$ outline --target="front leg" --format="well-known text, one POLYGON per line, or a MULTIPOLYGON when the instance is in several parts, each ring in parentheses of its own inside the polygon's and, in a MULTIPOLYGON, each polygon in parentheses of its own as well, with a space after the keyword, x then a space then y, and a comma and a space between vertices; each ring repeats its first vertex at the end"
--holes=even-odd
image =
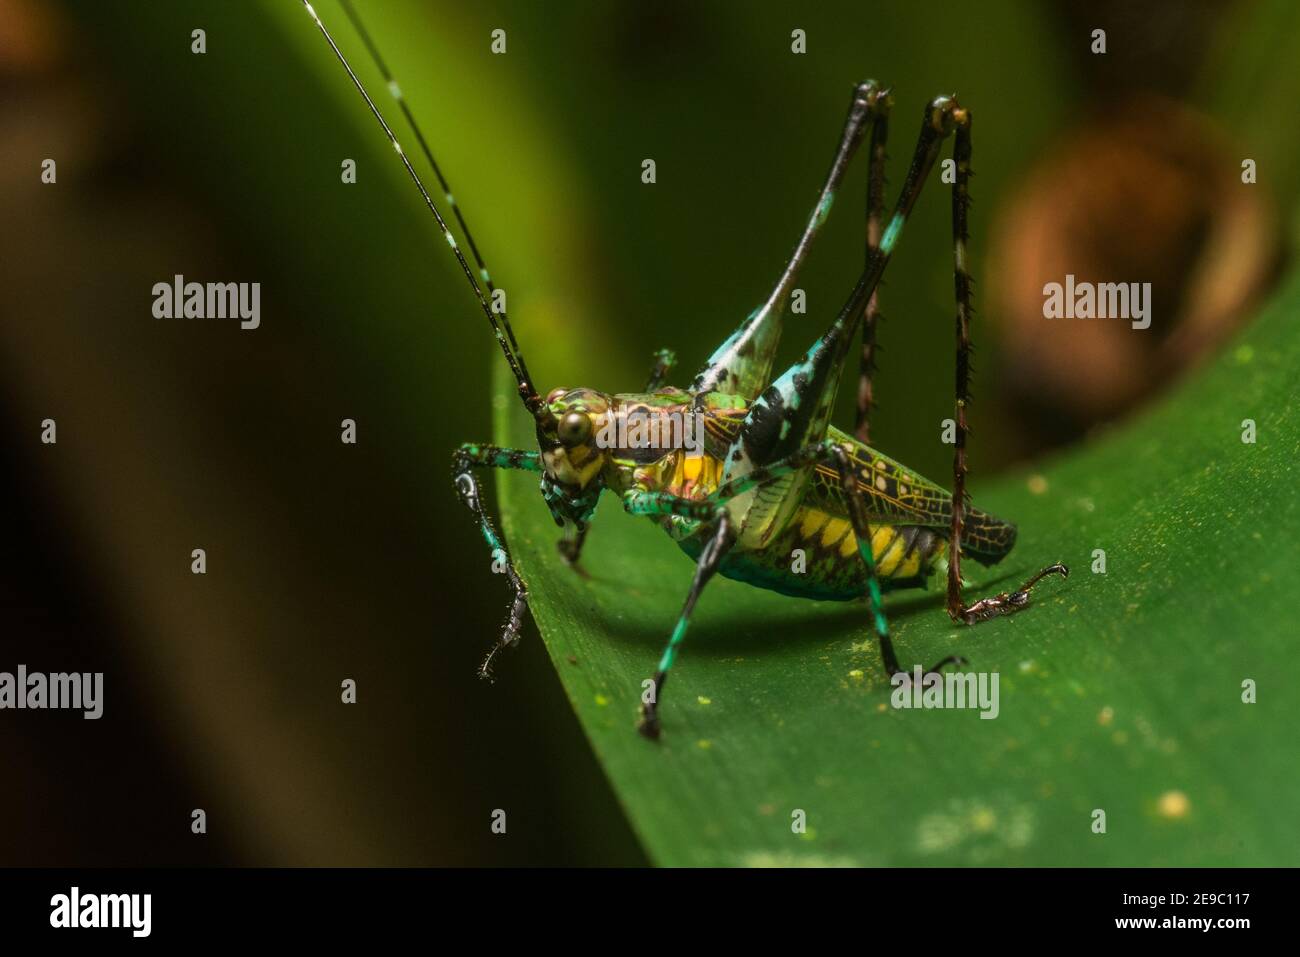
POLYGON ((540 453, 467 443, 453 452, 453 479, 460 498, 474 514, 493 558, 493 567, 506 575, 514 594, 501 635, 488 652, 478 671, 479 678, 492 681, 491 666, 496 653, 518 642, 524 612, 527 606, 527 591, 516 571, 483 505, 478 482, 473 470, 482 467, 518 469, 537 472, 542 470, 540 453))
POLYGON ((705 528, 713 527, 709 538, 700 555, 692 583, 680 615, 662 655, 654 676, 651 698, 643 704, 638 730, 646 737, 656 740, 661 735, 657 708, 662 691, 688 629, 694 608, 705 586, 717 571, 723 559, 736 541, 726 507, 709 502, 682 498, 669 493, 632 490, 624 496, 624 507, 631 514, 651 517, 673 515, 703 523, 705 528))

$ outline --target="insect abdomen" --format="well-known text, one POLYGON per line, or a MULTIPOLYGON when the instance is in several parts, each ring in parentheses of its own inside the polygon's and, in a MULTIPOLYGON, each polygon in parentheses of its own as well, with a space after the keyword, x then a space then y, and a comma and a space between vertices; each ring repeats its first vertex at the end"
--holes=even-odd
MULTIPOLYGON (((862 597, 867 589, 866 571, 857 550, 857 540, 845 517, 831 514, 816 507, 804 506, 798 509, 785 529, 760 551, 732 552, 718 569, 723 576, 787 595, 822 600, 850 600, 862 597)), ((921 586, 947 541, 937 530, 920 526, 877 524, 872 527, 872 551, 880 583, 884 589, 921 586)), ((691 554, 693 542, 689 540, 679 543, 691 554)))

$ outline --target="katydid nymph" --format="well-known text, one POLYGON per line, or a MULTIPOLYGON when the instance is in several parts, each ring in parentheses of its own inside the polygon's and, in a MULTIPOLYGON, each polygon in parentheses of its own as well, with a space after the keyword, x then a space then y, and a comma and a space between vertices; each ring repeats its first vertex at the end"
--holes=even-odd
MULTIPOLYGON (((971 296, 967 251, 972 114, 949 95, 927 103, 907 176, 892 212, 885 218, 884 167, 892 91, 871 80, 856 84, 827 178, 792 255, 769 295, 714 352, 685 389, 664 384, 674 360, 667 349, 657 355, 649 381, 640 393, 608 394, 584 388, 557 388, 543 394, 535 388, 506 313, 491 302, 496 288, 461 212, 396 82, 349 0, 340 0, 410 127, 461 229, 473 268, 400 142, 311 5, 303 2, 399 157, 464 273, 517 383, 519 397, 536 426, 537 451, 465 443, 452 454, 455 486, 514 591, 506 622, 478 672, 489 679, 495 654, 519 641, 528 595, 485 509, 476 472, 489 467, 537 472, 543 499, 561 529, 560 556, 576 569, 595 507, 602 491, 617 495, 630 515, 647 517, 663 528, 695 563, 693 580, 643 702, 638 729, 649 738, 660 737, 660 699, 704 588, 715 574, 793 596, 822 600, 867 600, 867 617, 888 674, 901 674, 881 596, 885 589, 921 586, 947 560, 947 612, 955 622, 971 624, 1022 609, 1040 578, 1069 571, 1057 562, 1044 568, 1015 590, 966 603, 960 565, 964 556, 990 566, 1013 548, 1016 526, 970 506, 966 494, 971 296), (945 141, 953 141, 952 223, 956 312, 955 440, 951 493, 869 447, 878 283, 945 141), (787 301, 862 141, 868 141, 865 266, 833 323, 792 367, 773 374, 787 301), (829 421, 842 373, 859 332, 862 337, 855 436, 839 431, 829 421), (807 566, 796 573, 790 560, 800 549, 807 566)), ((951 654, 927 669, 927 675, 967 660, 951 654)))

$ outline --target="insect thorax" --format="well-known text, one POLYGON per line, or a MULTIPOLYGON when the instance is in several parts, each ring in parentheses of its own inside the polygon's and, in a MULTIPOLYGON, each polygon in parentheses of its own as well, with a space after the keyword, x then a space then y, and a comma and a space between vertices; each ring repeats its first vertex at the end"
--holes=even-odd
POLYGON ((614 395, 597 437, 598 444, 609 450, 611 474, 607 476, 607 484, 618 491, 634 488, 666 492, 694 500, 702 499, 720 485, 723 461, 732 438, 743 420, 747 408, 741 398, 713 393, 695 397, 680 389, 666 389, 655 393, 614 395))

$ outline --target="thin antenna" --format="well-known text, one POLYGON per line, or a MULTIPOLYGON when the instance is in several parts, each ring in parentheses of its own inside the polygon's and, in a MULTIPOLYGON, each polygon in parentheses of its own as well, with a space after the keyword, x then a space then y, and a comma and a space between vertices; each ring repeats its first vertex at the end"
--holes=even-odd
MULTIPOLYGON (((496 287, 466 220, 432 151, 404 96, 401 88, 362 21, 351 0, 338 0, 364 44, 415 137, 439 184, 457 220, 490 297, 496 292, 496 287)), ((517 345, 505 308, 501 310, 502 324, 526 377, 527 369, 517 345)))
MULTIPOLYGON (((468 280, 518 383, 519 393, 526 407, 536 416, 543 414, 544 406, 532 383, 504 309, 500 314, 499 322, 469 264, 428 191, 382 114, 309 1, 301 1, 326 40, 391 143, 436 221, 468 280)), ((490 292, 496 291, 489 274, 451 192, 405 102, 399 88, 350 4, 341 0, 345 10, 364 41, 415 134, 443 189, 469 244, 483 280, 490 292)))

